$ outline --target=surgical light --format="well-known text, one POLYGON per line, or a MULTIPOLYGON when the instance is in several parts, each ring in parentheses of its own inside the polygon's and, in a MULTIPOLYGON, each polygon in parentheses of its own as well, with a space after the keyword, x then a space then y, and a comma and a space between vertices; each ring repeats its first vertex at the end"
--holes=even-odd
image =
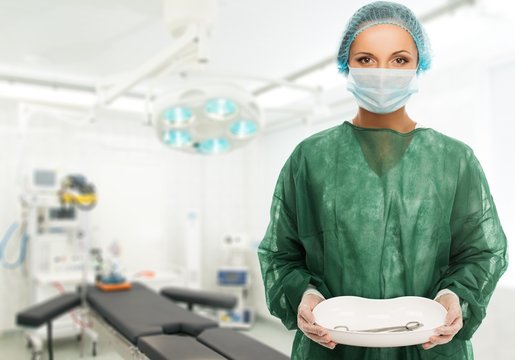
POLYGON ((169 130, 164 134, 164 138, 163 140, 165 144, 175 147, 189 146, 192 142, 192 137, 190 133, 186 131, 182 130, 169 130))
POLYGON ((211 99, 206 102, 205 109, 207 116, 215 120, 225 120, 233 116, 237 111, 237 106, 235 102, 229 99, 223 98, 217 98, 215 99, 211 99))
POLYGON ((192 110, 186 107, 180 106, 176 106, 178 107, 173 107, 167 108, 163 111, 162 116, 163 120, 170 124, 171 126, 178 127, 187 125, 193 121, 193 115, 192 110))
POLYGON ((226 152, 230 150, 230 144, 227 138, 215 138, 213 139, 208 139, 199 144, 199 151, 203 154, 218 154, 226 152))
POLYGON ((221 154, 235 149, 244 145, 257 136, 262 126, 262 112, 254 97, 244 89, 233 84, 223 83, 207 83, 202 85, 188 86, 182 86, 181 90, 170 91, 159 96, 155 102, 153 121, 159 138, 163 144, 173 149, 200 154, 221 154))
POLYGON ((255 135, 258 130, 258 126, 256 122, 251 120, 239 120, 230 125, 230 130, 231 134, 236 137, 243 138, 249 137, 255 135))

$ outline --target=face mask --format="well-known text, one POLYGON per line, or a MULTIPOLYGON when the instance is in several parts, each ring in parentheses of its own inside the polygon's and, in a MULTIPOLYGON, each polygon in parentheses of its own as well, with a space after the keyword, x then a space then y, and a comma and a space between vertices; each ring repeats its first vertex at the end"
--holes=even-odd
POLYGON ((347 88, 355 97, 359 106, 373 113, 384 114, 390 113, 404 106, 412 94, 418 92, 418 85, 416 73, 417 69, 404 70, 380 68, 349 68, 349 72, 347 88))

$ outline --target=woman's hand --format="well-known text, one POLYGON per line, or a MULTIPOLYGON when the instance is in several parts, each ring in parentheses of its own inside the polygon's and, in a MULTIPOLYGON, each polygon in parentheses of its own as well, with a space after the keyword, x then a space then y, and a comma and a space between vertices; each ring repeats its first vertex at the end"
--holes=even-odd
POLYGON ((335 348, 336 344, 331 338, 327 330, 318 325, 315 324, 315 319, 312 310, 316 305, 325 299, 313 294, 304 295, 298 308, 297 324, 300 330, 310 339, 328 348, 333 349, 335 348))
POLYGON ((436 301, 443 305, 447 309, 447 314, 445 320, 445 325, 435 329, 437 334, 430 337, 429 341, 423 344, 423 348, 427 350, 432 348, 437 345, 445 344, 451 341, 456 333, 463 327, 463 323, 461 309, 458 297, 452 294, 446 294, 437 298, 436 301))

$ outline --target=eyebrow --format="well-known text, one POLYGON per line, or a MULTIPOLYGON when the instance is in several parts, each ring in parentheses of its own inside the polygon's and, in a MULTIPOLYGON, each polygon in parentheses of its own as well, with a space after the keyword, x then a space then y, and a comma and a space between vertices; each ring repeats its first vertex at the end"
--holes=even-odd
POLYGON ((395 52, 391 55, 395 55, 400 53, 405 52, 411 55, 412 55, 409 51, 405 50, 400 50, 395 52))
MULTIPOLYGON (((396 55, 400 53, 405 52, 411 55, 412 55, 409 51, 405 50, 401 50, 397 51, 393 53, 392 54, 392 55, 396 55)), ((358 53, 354 53, 353 56, 355 55, 362 54, 372 56, 374 56, 374 54, 367 52, 356 52, 358 53)))

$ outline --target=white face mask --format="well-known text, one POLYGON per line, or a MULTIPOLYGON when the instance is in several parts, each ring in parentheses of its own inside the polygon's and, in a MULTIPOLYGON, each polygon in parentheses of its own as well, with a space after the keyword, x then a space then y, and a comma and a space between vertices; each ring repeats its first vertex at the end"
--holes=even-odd
POLYGON ((416 73, 418 69, 401 70, 397 69, 375 68, 349 68, 347 89, 354 94, 359 106, 373 113, 384 114, 390 113, 404 106, 412 94, 418 92, 418 85, 416 73))

